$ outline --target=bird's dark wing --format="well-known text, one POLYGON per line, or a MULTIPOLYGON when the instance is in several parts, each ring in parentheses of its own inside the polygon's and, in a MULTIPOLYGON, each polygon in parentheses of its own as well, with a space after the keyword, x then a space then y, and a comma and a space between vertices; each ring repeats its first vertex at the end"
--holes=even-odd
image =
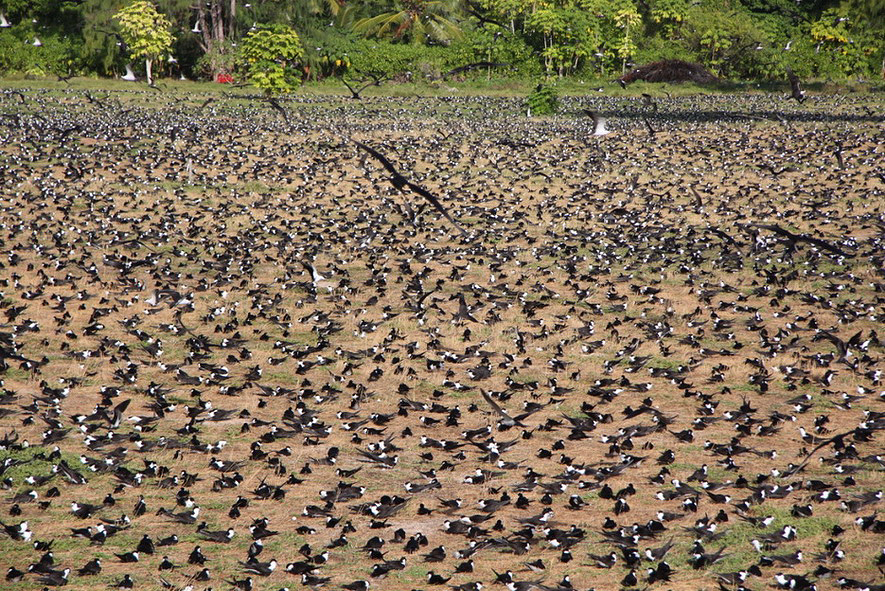
POLYGON ((480 388, 481 395, 497 414, 510 418, 496 402, 491 397, 484 389, 480 388))
POLYGON ((106 105, 102 102, 97 99, 87 92, 88 93, 84 93, 89 102, 93 103, 101 107, 105 107, 106 105))
POLYGON ((372 73, 367 74, 374 81, 370 84, 374 84, 376 86, 380 86, 381 83, 385 82, 390 79, 390 76, 386 76, 382 77, 372 73))
POLYGON ((422 187, 405 179, 382 154, 369 146, 355 140, 356 145, 377 159, 393 176, 392 181, 396 187, 402 189, 403 186, 407 186, 413 191, 423 197, 449 221, 462 235, 467 236, 468 234, 452 217, 445 208, 434 195, 422 187))
POLYGON ((800 101, 804 98, 801 90, 799 77, 792 71, 792 69, 788 66, 786 70, 791 87, 791 91, 792 97, 800 101))
POLYGON ((834 154, 837 160, 840 169, 845 169, 845 163, 842 154, 842 148, 838 145, 834 150, 834 154))
POLYGON ((503 30, 508 29, 507 25, 488 18, 485 10, 477 7, 469 0, 465 2, 467 13, 478 19, 480 28, 483 28, 486 23, 494 24, 503 30))
POLYGON ((122 53, 128 53, 129 51, 128 46, 125 42, 121 34, 114 31, 110 31, 102 29, 96 29, 96 31, 104 34, 108 36, 112 36, 116 38, 118 46, 119 46, 122 53))
POLYGON ((815 340, 821 340, 821 339, 830 341, 835 346, 841 357, 845 357, 848 351, 848 347, 844 341, 838 337, 829 332, 821 329, 817 334, 815 340))
POLYGON ((823 249, 845 257, 851 257, 852 255, 821 239, 805 235, 799 235, 796 240, 804 241, 815 245, 823 249))
POLYGON ((356 145, 374 157, 394 176, 402 178, 402 176, 384 156, 374 149, 367 145, 357 141, 355 141, 356 145))
POLYGON ((797 235, 782 228, 778 225, 774 224, 770 225, 764 224, 754 224, 755 227, 762 229, 766 229, 789 239, 794 242, 798 237, 797 235))
POLYGON ((430 202, 432 206, 438 210, 464 237, 468 236, 468 234, 452 217, 445 208, 434 195, 422 187, 411 182, 407 182, 407 186, 415 192, 422 196, 430 202))
POLYGON ((858 429, 852 429, 852 430, 842 433, 830 438, 826 439, 809 452, 801 463, 792 467, 787 471, 783 473, 788 476, 792 476, 802 470, 809 462, 814 454, 821 449, 838 441, 843 440, 848 436, 856 433, 858 429))
POLYGON ((718 236, 727 242, 733 245, 739 250, 740 246, 735 239, 725 232, 717 228, 713 227, 710 227, 706 230, 718 236))
POLYGON ((846 257, 851 257, 852 255, 821 239, 810 236, 804 234, 800 235, 794 234, 784 229, 777 225, 771 225, 755 224, 755 227, 769 230, 787 238, 792 242, 800 241, 810 243, 835 254, 846 257))
POLYGON ((862 337, 863 331, 859 331, 852 336, 849 340, 847 344, 849 347, 856 346, 860 345, 862 341, 862 337))
POLYGON ((595 134, 600 124, 601 119, 600 115, 596 112, 592 110, 588 109, 583 109, 583 112, 591 118, 593 122, 594 128, 593 133, 595 134))
POLYGON ((342 77, 342 83, 349 89, 352 94, 352 98, 357 99, 361 99, 360 95, 359 97, 359 92, 361 92, 365 87, 362 88, 358 91, 353 88, 347 81, 347 80, 342 77))
POLYGON ((288 123, 288 115, 285 109, 281 106, 277 100, 271 97, 267 99, 271 107, 279 112, 282 116, 285 122, 288 123))

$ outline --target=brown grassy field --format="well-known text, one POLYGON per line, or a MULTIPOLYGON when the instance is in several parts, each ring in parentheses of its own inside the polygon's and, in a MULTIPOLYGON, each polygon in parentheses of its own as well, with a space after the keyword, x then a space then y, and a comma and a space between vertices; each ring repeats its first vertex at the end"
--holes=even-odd
MULTIPOLYGON (((272 531, 258 560, 281 563, 269 577, 253 576, 256 591, 301 587, 301 576, 283 572, 306 542, 316 556, 350 524, 355 528, 315 571, 329 590, 362 578, 378 589, 444 588, 474 582, 496 589, 495 572, 558 589, 567 573, 575 589, 621 589, 631 549, 639 552, 636 588, 718 589, 716 574, 746 569, 765 556, 804 552, 801 563, 765 565, 744 583, 750 590, 773 586, 775 573, 805 575, 821 589, 836 588, 840 577, 881 584, 882 526, 857 523, 881 509, 883 405, 881 320, 885 314, 885 245, 882 100, 876 94, 816 95, 801 105, 774 95, 655 97, 656 107, 638 98, 571 97, 556 117, 527 119, 520 99, 469 97, 343 99, 327 96, 279 101, 287 115, 248 95, 28 90, 1 93, 0 308, 0 460, 5 460, 2 523, 29 522, 30 541, 0 535, 0 566, 25 571, 43 555, 32 542, 51 542, 55 569, 72 568, 66 589, 106 588, 130 573, 137 589, 228 589, 243 573, 254 521, 265 517, 272 531), (479 500, 511 498, 474 532, 474 573, 453 573, 468 538, 443 532, 443 521, 481 514, 479 500), (382 165, 354 142, 377 148, 409 180, 436 195, 469 236, 463 237, 417 193, 395 189, 382 165), (583 530, 566 564, 542 527, 519 522, 550 507, 550 528, 583 530), (406 568, 372 579, 373 559, 360 549, 373 536, 384 538, 384 559, 406 558, 406 568), (602 535, 655 521, 659 511, 684 514, 621 548, 602 535), (718 521, 715 534, 701 541, 706 554, 724 548, 723 560, 693 569, 697 521, 718 521), (670 581, 648 581, 646 551, 670 541, 670 581), (401 511, 377 522, 352 508, 386 496, 408 499, 401 511), (129 525, 101 542, 70 533, 127 515, 129 525), (386 439, 398 448, 392 468, 365 462, 361 452, 386 439), (179 542, 124 564, 115 555, 174 534, 179 542), (364 487, 361 498, 327 504, 320 495, 344 482, 364 487), (195 524, 175 523, 157 510, 186 511, 176 500, 191 499, 201 510, 195 524), (797 538, 758 553, 751 541, 789 526, 797 538), (77 485, 59 474, 37 486, 24 479, 50 475, 62 459, 88 481, 77 485), (191 581, 201 567, 186 563, 195 544, 203 547, 211 580, 191 581), (593 138, 583 108, 602 112, 612 133, 593 138), (507 431, 480 391, 491 392, 508 417, 529 413, 507 431), (679 495, 672 491, 704 464, 718 500, 693 479, 679 495), (236 530, 231 543, 206 542, 196 526, 205 520, 208 530, 236 530), (424 533, 428 544, 410 555, 394 537, 424 533), (71 513, 72 501, 103 507, 83 520, 71 513), (404 484, 428 484, 433 469, 440 488, 410 494, 404 484), (421 556, 442 544, 448 552, 442 563, 426 563, 421 556), (96 556, 103 564, 98 576, 75 572, 96 556), (335 524, 303 514, 308 505, 324 508, 335 524), (617 553, 613 568, 601 568, 590 556, 617 553), (278 487, 278 500, 257 495, 261 483, 278 487), (489 439, 513 446, 488 458, 489 439), (422 445, 422 436, 451 443, 448 450, 422 445), (430 570, 452 579, 440 586, 427 584, 430 570), (210 459, 243 463, 222 474, 210 459), (464 482, 478 470, 492 471, 482 484, 464 482), (489 426, 493 432, 467 440, 463 432, 489 426), (821 556, 831 539, 845 557, 821 556), (228 512, 239 496, 249 501, 233 519, 228 512), (457 499, 462 509, 447 512, 438 499, 457 499), (158 485, 187 472, 196 482, 158 485), (608 487, 629 506, 619 515, 608 487), (561 483, 566 492, 546 495, 543 487, 561 483), (533 573, 524 563, 541 559, 545 570, 533 573), (314 284, 305 262, 327 278, 314 284), (767 528, 745 519, 772 516, 767 528), (333 464, 323 461, 333 446, 340 451, 333 464), (35 490, 36 503, 12 497, 35 490), (165 555, 178 568, 157 570, 165 555), (140 496, 148 510, 133 514, 140 496), (572 494, 587 504, 569 508, 572 494), (141 471, 141 483, 122 481, 141 471)), ((0 584, 10 591, 44 587, 36 572, 0 584)))

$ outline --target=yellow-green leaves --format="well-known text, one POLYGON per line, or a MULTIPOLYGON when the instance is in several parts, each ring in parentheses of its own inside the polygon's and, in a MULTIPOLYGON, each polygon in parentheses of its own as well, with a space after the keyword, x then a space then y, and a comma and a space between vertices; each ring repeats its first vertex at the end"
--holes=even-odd
POLYGON ((145 0, 138 0, 116 13, 114 19, 118 21, 121 29, 121 33, 129 48, 132 59, 141 58, 150 58, 155 59, 164 55, 170 48, 174 40, 170 30, 172 25, 165 15, 158 13, 152 4, 145 0))
POLYGON ((259 26, 246 36, 241 47, 241 60, 249 82, 268 96, 290 92, 300 84, 300 73, 297 68, 303 55, 303 49, 298 34, 288 26, 276 24, 259 26))
POLYGON ((118 21, 121 31, 121 35, 128 46, 131 58, 135 59, 140 58, 145 59, 148 82, 152 83, 151 65, 154 60, 164 56, 171 47, 174 39, 170 32, 171 24, 165 15, 158 13, 151 2, 144 0, 139 0, 122 9, 114 15, 114 19, 118 21))

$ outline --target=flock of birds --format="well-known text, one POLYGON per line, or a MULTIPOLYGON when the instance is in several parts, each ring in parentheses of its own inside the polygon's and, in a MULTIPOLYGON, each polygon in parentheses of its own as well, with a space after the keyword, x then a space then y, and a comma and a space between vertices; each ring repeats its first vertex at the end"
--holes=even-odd
POLYGON ((170 590, 397 589, 568 591, 575 589, 885 589, 883 496, 885 408, 881 324, 885 309, 885 235, 882 120, 866 96, 817 96, 792 103, 765 95, 627 99, 567 98, 564 116, 529 120, 513 98, 345 99, 303 97, 270 105, 244 96, 197 98, 152 92, 104 93, 68 90, 1 92, 0 313, 0 551, 4 589, 103 587, 170 590))

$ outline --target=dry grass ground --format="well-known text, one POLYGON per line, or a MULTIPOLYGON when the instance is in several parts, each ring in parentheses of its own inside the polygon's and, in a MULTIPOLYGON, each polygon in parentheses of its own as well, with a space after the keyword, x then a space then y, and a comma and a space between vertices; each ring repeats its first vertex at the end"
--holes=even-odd
MULTIPOLYGON (((638 99, 573 98, 558 117, 527 120, 517 99, 375 98, 361 102, 324 97, 284 102, 289 121, 256 99, 220 97, 201 108, 204 95, 33 91, 0 94, 3 126, 0 208, 0 346, 3 352, 0 431, 8 436, 0 457, 23 460, 5 471, 6 499, 35 488, 38 502, 0 505, 5 525, 27 520, 35 540, 51 541, 56 568, 79 568, 96 556, 104 565, 100 576, 69 576, 69 590, 104 588, 130 573, 139 589, 161 589, 160 576, 179 589, 200 569, 185 563, 195 544, 202 545, 212 579, 193 588, 229 589, 247 555, 252 520, 267 518, 272 531, 260 559, 277 558, 282 568, 254 583, 257 591, 301 586, 300 578, 281 571, 305 542, 318 554, 350 522, 356 529, 319 570, 329 589, 369 576, 373 562, 359 548, 372 536, 425 533, 429 544, 408 556, 400 543, 386 542, 385 559, 407 558, 407 567, 371 584, 392 591, 427 587, 426 572, 451 575, 467 539, 442 532, 442 521, 480 513, 477 501, 511 495, 531 467, 541 484, 555 483, 569 465, 587 470, 549 501, 554 527, 585 530, 567 565, 537 527, 523 556, 487 546, 474 553, 475 573, 455 574, 448 585, 478 581, 494 589, 495 571, 554 586, 568 573, 575 588, 618 589, 626 573, 622 551, 601 536, 607 517, 622 527, 642 525, 696 495, 698 507, 638 544, 639 552, 673 539, 671 581, 650 584, 659 589, 716 589, 715 573, 745 569, 761 559, 750 540, 793 524, 799 535, 766 554, 805 553, 801 564, 768 566, 745 586, 765 589, 776 572, 807 574, 824 565, 836 574, 809 577, 826 590, 841 576, 879 582, 883 536, 854 522, 882 508, 878 500, 855 510, 815 498, 815 480, 845 500, 883 489, 882 384, 883 251, 882 102, 876 95, 815 96, 801 106, 769 95, 662 98, 654 110, 638 99), (158 488, 162 476, 146 476, 140 486, 121 486, 113 470, 143 471, 153 461, 168 475, 198 474, 187 490, 211 530, 236 529, 229 545, 203 541, 195 529, 156 514, 162 506, 174 510, 180 485, 158 488), (498 423, 479 388, 501 394, 500 405, 512 416, 531 403, 541 407, 518 427, 491 435, 499 442, 517 439, 502 459, 519 467, 499 470, 461 432, 498 423), (358 151, 350 139, 365 142, 387 155, 404 175, 439 196, 472 238, 463 240, 417 195, 401 195, 389 184, 379 163, 358 151), (725 547, 726 558, 713 566, 691 568, 694 522, 720 513, 719 538, 703 542, 707 553, 725 547), (730 501, 718 504, 703 491, 663 502, 656 497, 703 465, 730 501), (362 498, 329 507, 335 527, 301 512, 342 480, 367 487, 362 498), (410 502, 378 530, 349 506, 385 495, 402 495, 410 502), (294 429, 286 410, 315 414, 329 435, 268 438, 271 428, 294 429), (123 514, 132 525, 98 545, 69 533, 123 514), (133 550, 144 534, 180 540, 133 565, 121 563, 113 554, 133 550), (392 469, 361 463, 358 451, 388 437, 401 449, 392 469), (77 486, 58 476, 36 488, 23 479, 49 474, 59 455, 89 480, 77 486), (239 486, 219 490, 211 458, 241 462, 239 486), (140 429, 132 418, 153 416, 150 383, 168 389, 164 416, 140 429), (579 106, 608 116, 611 135, 591 139, 579 106), (617 492, 633 484, 628 513, 614 515, 615 500, 599 498, 603 484, 617 492), (590 408, 603 419, 579 440, 567 422, 590 408), (816 439, 849 432, 843 444, 823 447, 796 472, 816 443, 801 440, 799 426, 816 439), (71 501, 101 504, 110 495, 115 503, 86 520, 71 515, 71 501), (793 486, 788 495, 738 507, 764 485, 793 486), (253 494, 261 482, 283 486, 283 500, 260 500, 253 494), (403 483, 425 483, 432 468, 442 488, 410 495, 403 483), (466 444, 452 451, 420 447, 421 435, 466 444), (815 560, 830 538, 839 541, 844 560, 815 560), (775 225, 825 244, 789 240, 756 224, 775 225), (441 544, 450 552, 442 564, 424 563, 420 555, 441 544), (118 450, 107 472, 90 471, 80 456, 101 460, 118 450), (309 260, 331 283, 314 289, 302 262, 309 260), (619 553, 614 569, 598 568, 587 556, 619 553), (822 330, 847 343, 859 331, 843 360, 822 330), (483 484, 464 484, 478 468, 499 472, 483 484), (446 515, 437 498, 462 498, 463 509, 446 515), (447 410, 400 410, 403 397, 447 410), (176 290, 187 302, 150 299, 157 289, 176 290), (238 495, 250 500, 237 519, 227 515, 238 495), (456 317, 462 293, 476 321, 456 317), (234 412, 226 420, 209 421, 209 406, 234 412), (131 400, 116 427, 109 413, 124 400, 131 400), (334 446, 341 450, 334 466, 317 463, 334 446), (761 529, 740 518, 770 516, 774 522, 761 529), (470 377, 485 358, 491 370, 484 380, 470 377), (541 558, 547 569, 536 575, 522 563, 541 558), (565 506, 574 493, 588 503, 577 511, 565 506), (126 436, 106 445, 88 443, 112 433, 126 436), (796 516, 790 509, 811 503, 813 516, 796 516), (731 444, 748 448, 718 455, 713 448, 731 444), (164 554, 180 568, 158 572, 164 554), (140 517, 131 512, 142 495, 148 510, 140 517), (68 431, 56 442, 44 442, 51 429, 68 431), (343 423, 369 419, 353 433, 343 423), (208 407, 189 422, 187 408, 208 407), (362 467, 352 478, 335 472, 362 467), (692 429, 691 442, 674 436, 692 429), (219 451, 200 449, 225 440, 219 451)), ((509 504, 479 526, 488 530, 499 518, 505 530, 477 534, 476 541, 509 538, 546 505, 536 486, 525 509, 509 504)), ((43 554, 24 541, 0 537, 0 566, 25 570, 43 554)), ((34 573, 1 586, 15 591, 43 587, 34 573)), ((653 562, 637 565, 640 588, 653 562)))

